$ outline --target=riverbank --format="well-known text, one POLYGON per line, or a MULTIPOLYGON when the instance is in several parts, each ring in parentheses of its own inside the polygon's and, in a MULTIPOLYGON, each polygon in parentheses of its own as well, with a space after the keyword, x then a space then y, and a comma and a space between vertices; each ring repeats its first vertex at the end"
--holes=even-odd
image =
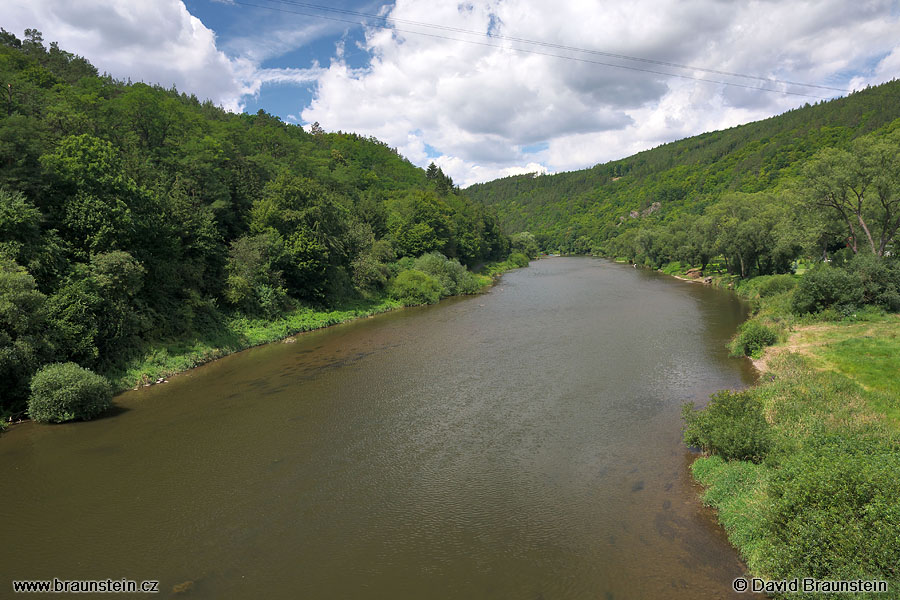
MULTIPOLYGON (((695 460, 690 468, 694 477, 703 487, 702 501, 715 508, 730 541, 740 551, 752 575, 771 580, 789 580, 794 578, 888 580, 890 594, 854 594, 854 598, 900 598, 900 481, 900 381, 900 316, 866 309, 837 320, 826 315, 801 317, 789 313, 791 288, 789 275, 744 281, 733 287, 753 304, 754 314, 737 335, 733 350, 747 331, 771 333, 773 345, 762 344, 748 352, 760 374, 759 384, 732 396, 741 399, 720 412, 720 420, 706 419, 703 437, 748 440, 764 450, 756 460, 723 459, 724 452, 716 451, 695 460), (762 418, 751 428, 752 412, 761 410, 762 418)), ((791 599, 808 597, 802 593, 788 595, 791 599)), ((810 598, 841 597, 809 594, 810 598)))
MULTIPOLYGON (((118 392, 155 384, 168 377, 184 372, 222 357, 260 345, 281 341, 295 335, 403 308, 402 302, 385 296, 348 302, 328 310, 318 310, 308 307, 302 307, 272 320, 241 317, 228 319, 215 328, 191 338, 155 343, 138 357, 104 373, 112 382, 118 392)), ((478 271, 483 283, 482 292, 491 286, 504 273, 521 266, 509 261, 483 264, 478 271)))
POLYGON ((587 258, 558 257, 504 275, 488 293, 421 309, 398 311, 235 354, 157 386, 122 395, 109 418, 56 425, 22 424, 0 440, 0 462, 11 466, 0 495, 3 511, 16 517, 4 526, 7 539, 23 540, 2 554, 4 569, 19 578, 44 579, 58 573, 94 580, 106 573, 150 573, 167 592, 189 580, 200 598, 252 598, 262 588, 271 597, 500 598, 657 598, 695 600, 731 598, 731 581, 745 572, 743 563, 696 498, 680 438, 678 397, 699 397, 710 389, 739 386, 748 379, 745 366, 727 358, 721 349, 745 313, 734 296, 698 286, 686 291, 659 276, 587 258), (84 555, 103 556, 102 564, 84 565, 84 555), (106 532, 133 531, 129 540, 106 532), (305 565, 298 589, 297 564, 305 565))
MULTIPOLYGON (((176 339, 155 341, 147 345, 139 354, 100 371, 112 384, 116 394, 166 382, 167 378, 187 371, 223 357, 257 346, 285 340, 292 336, 403 308, 403 303, 384 294, 373 298, 348 301, 326 310, 301 307, 273 319, 255 319, 244 316, 226 317, 189 336, 176 339)), ((513 260, 481 264, 476 274, 483 285, 479 293, 492 286, 501 275, 523 265, 513 260)), ((0 432, 12 425, 28 421, 25 416, 7 422, 0 420, 0 432)))

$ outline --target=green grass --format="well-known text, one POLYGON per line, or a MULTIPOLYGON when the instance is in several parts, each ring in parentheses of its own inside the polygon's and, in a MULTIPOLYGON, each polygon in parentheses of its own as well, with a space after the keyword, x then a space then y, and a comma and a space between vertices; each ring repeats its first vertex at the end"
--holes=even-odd
MULTIPOLYGON (((182 372, 227 355, 255 346, 277 341, 298 333, 314 330, 364 317, 397 309, 403 307, 399 301, 385 297, 378 297, 373 299, 349 301, 331 310, 317 310, 305 306, 273 320, 238 317, 225 320, 204 331, 180 339, 158 341, 149 345, 137 356, 105 370, 103 374, 110 378, 118 392, 153 382, 158 379, 182 372)), ((484 287, 490 286, 495 276, 518 267, 510 261, 487 263, 476 276, 484 287)))
POLYGON ((900 328, 896 327, 889 331, 883 331, 884 328, 870 327, 867 332, 860 337, 853 337, 822 346, 814 351, 827 367, 845 375, 857 382, 871 392, 870 399, 873 409, 884 414, 896 425, 900 425, 900 334, 900 328))
POLYGON ((717 509, 719 521, 727 533, 731 542, 738 548, 751 570, 758 574, 765 573, 769 548, 766 541, 765 516, 768 499, 766 494, 769 471, 765 466, 745 461, 727 461, 717 456, 698 458, 691 466, 693 477, 706 488, 703 498, 704 503, 717 509))
MULTIPOLYGON (((705 488, 703 502, 717 509, 719 521, 744 558, 752 574, 769 579, 789 579, 797 577, 887 579, 893 592, 900 590, 900 575, 895 568, 900 558, 900 484, 896 474, 900 464, 900 436, 872 399, 888 393, 867 389, 843 373, 817 368, 812 358, 794 353, 783 353, 773 358, 765 381, 748 391, 761 399, 773 439, 772 448, 761 464, 710 456, 698 458, 691 467, 694 476, 705 488)), ((789 595, 792 600, 806 595, 789 595)))
POLYGON ((294 334, 317 329, 363 317, 396 309, 402 305, 394 299, 378 298, 371 300, 357 300, 331 310, 316 310, 305 306, 274 320, 252 319, 243 317, 230 319, 209 330, 184 339, 156 342, 147 347, 141 355, 105 372, 119 391, 155 381, 159 378, 185 371, 210 361, 247 348, 279 340, 294 334))
POLYGON ((900 347, 900 317, 877 311, 864 311, 839 321, 802 319, 793 326, 785 348, 808 357, 811 366, 818 370, 839 374, 855 382, 868 392, 865 397, 873 412, 883 415, 896 427, 900 428, 900 347))

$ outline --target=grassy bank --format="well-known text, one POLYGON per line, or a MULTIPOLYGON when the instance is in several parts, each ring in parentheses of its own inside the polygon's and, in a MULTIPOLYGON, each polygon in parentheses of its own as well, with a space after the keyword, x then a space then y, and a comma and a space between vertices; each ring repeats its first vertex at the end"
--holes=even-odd
POLYGON ((900 598, 900 335, 900 316, 869 307, 841 315, 832 310, 801 316, 791 311, 797 276, 783 275, 737 282, 733 287, 753 304, 754 313, 735 338, 734 353, 752 355, 761 372, 760 383, 750 389, 713 399, 707 410, 686 412, 686 441, 706 451, 692 465, 693 475, 704 487, 703 501, 717 509, 719 520, 755 575, 770 580, 811 577, 822 580, 887 580, 888 594, 786 594, 791 598, 900 598))
MULTIPOLYGON (((155 343, 139 356, 104 373, 119 391, 153 383, 162 378, 185 371, 224 356, 252 347, 281 340, 296 334, 314 330, 397 309, 403 307, 403 303, 386 295, 368 300, 358 300, 344 303, 332 309, 324 310, 303 307, 272 320, 241 317, 228 319, 207 330, 189 338, 155 343)), ((484 289, 492 284, 494 278, 508 271, 525 265, 515 259, 484 264, 476 277, 484 289)))
POLYGON ((252 347, 280 340, 295 334, 318 329, 364 317, 400 308, 401 302, 385 297, 372 300, 348 303, 330 310, 316 310, 306 306, 272 320, 254 319, 243 317, 227 319, 218 325, 189 338, 155 343, 139 356, 105 373, 119 391, 152 383, 162 378, 185 371, 229 354, 252 347))

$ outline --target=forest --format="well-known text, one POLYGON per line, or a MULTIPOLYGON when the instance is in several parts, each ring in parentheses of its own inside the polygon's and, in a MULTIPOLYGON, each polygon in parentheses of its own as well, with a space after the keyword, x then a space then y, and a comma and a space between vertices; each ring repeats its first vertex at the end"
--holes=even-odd
POLYGON ((798 259, 811 258, 846 260, 862 249, 880 256, 888 252, 898 228, 898 191, 900 170, 900 81, 894 81, 834 100, 806 106, 769 119, 681 140, 589 169, 554 175, 520 175, 468 187, 469 196, 497 209, 503 225, 510 231, 531 231, 545 251, 615 257, 656 269, 674 261, 703 270, 714 257, 721 257, 726 271, 742 277, 792 272, 798 259))
MULTIPOLYGON (((23 416, 30 393, 78 382, 87 398, 109 386, 102 380, 158 345, 290 315, 391 302, 417 304, 479 289, 477 278, 465 269, 508 258, 511 246, 493 210, 467 198, 439 168, 419 169, 379 140, 341 132, 327 133, 315 123, 308 131, 267 114, 233 114, 179 90, 117 80, 99 73, 87 60, 43 41, 40 31, 28 29, 22 39, 0 29, 0 70, 5 106, 0 111, 0 423, 23 416), (53 364, 55 370, 33 377, 53 364)), ((57 409, 33 408, 48 421, 91 416, 97 411, 58 394, 46 401, 57 409)))

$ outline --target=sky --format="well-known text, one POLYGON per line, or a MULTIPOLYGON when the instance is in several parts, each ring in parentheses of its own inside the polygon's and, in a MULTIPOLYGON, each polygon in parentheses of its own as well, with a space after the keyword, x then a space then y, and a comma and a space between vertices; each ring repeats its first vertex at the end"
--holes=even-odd
POLYGON ((732 127, 900 77, 900 0, 742 0, 633 0, 615 3, 596 0, 405 0, 385 1, 319 0, 5 0, 0 26, 20 36, 28 26, 42 31, 45 40, 89 59, 99 70, 118 78, 176 87, 234 111, 267 111, 290 123, 376 136, 422 167, 433 161, 462 186, 515 174, 577 170, 703 132, 732 127))

